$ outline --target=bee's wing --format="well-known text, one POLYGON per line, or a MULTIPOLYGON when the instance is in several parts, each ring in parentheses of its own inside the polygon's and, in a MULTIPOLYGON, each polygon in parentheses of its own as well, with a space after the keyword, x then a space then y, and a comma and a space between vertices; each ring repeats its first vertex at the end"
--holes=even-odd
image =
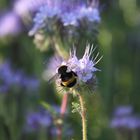
POLYGON ((59 78, 59 74, 56 74, 47 81, 50 83, 51 83, 57 79, 59 78))

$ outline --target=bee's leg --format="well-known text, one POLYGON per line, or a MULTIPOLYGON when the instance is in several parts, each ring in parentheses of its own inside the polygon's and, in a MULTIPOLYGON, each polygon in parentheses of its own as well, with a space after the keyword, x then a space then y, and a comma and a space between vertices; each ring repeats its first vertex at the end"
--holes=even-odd
POLYGON ((64 86, 61 82, 61 86, 63 86, 64 88, 64 86))

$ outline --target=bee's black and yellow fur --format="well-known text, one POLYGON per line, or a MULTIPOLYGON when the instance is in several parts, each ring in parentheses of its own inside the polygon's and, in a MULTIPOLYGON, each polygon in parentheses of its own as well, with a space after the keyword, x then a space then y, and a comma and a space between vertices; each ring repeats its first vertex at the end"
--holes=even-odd
POLYGON ((77 81, 77 74, 74 72, 73 71, 67 72, 67 68, 69 68, 65 65, 62 65, 62 66, 58 68, 58 73, 60 76, 61 82, 61 86, 67 87, 70 88, 76 85, 77 81))

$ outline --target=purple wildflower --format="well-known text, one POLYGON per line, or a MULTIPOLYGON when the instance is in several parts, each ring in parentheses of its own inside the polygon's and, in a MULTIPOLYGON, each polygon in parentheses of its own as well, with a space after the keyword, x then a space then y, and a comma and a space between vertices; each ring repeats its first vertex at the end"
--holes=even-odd
POLYGON ((24 87, 28 90, 36 91, 39 87, 39 82, 40 84, 39 80, 33 77, 28 77, 24 76, 23 79, 22 83, 23 87, 24 87))
POLYGON ((133 130, 134 129, 140 128, 140 118, 138 118, 134 116, 127 116, 125 117, 117 118, 113 118, 111 122, 111 127, 114 128, 120 128, 133 130))
POLYGON ((34 129, 37 129, 42 126, 46 127, 50 126, 50 125, 52 122, 51 115, 47 112, 32 112, 28 114, 27 117, 27 124, 30 128, 34 129))
POLYGON ((1 17, 0 18, 0 37, 3 37, 9 35, 14 35, 18 34, 21 30, 21 25, 19 17, 13 12, 10 12, 6 14, 1 17))
POLYGON ((36 1, 32 0, 16 0, 13 6, 13 11, 19 15, 20 16, 24 16, 28 14, 30 13, 28 12, 33 12, 37 10, 38 10, 39 7, 47 3, 46 0, 34 0, 36 1))
POLYGON ((31 77, 27 77, 22 71, 14 71, 11 67, 10 63, 8 62, 4 62, 6 63, 0 64, 0 92, 6 92, 10 89, 11 89, 16 86, 16 87, 20 88, 24 88, 25 90, 36 91, 39 87, 39 80, 35 78, 31 77))
POLYGON ((119 116, 130 115, 133 111, 133 110, 132 106, 120 106, 116 108, 114 112, 114 116, 119 116))
POLYGON ((35 112, 31 112, 27 114, 26 120, 27 122, 27 126, 28 126, 34 129, 38 129, 42 126, 44 127, 48 127, 54 123, 55 122, 53 122, 55 118, 56 120, 56 115, 60 113, 60 108, 58 106, 54 105, 52 107, 53 110, 49 111, 42 109, 44 108, 39 108, 39 111, 35 112))
POLYGON ((74 48, 70 51, 70 55, 68 59, 64 59, 60 58, 56 59, 57 60, 55 63, 55 59, 53 59, 49 62, 53 62, 52 63, 52 66, 50 63, 48 68, 49 69, 45 71, 43 75, 47 80, 48 78, 48 77, 47 73, 52 74, 54 73, 54 75, 50 76, 52 78, 49 78, 51 82, 53 80, 55 81, 58 88, 60 90, 64 89, 63 85, 62 87, 61 84, 62 80, 59 75, 58 71, 58 67, 59 68, 64 65, 67 66, 67 71, 73 71, 77 76, 77 80, 76 84, 71 88, 79 89, 83 87, 90 89, 91 91, 94 90, 95 90, 97 82, 96 81, 96 77, 95 73, 100 70, 96 68, 96 64, 102 59, 102 56, 99 58, 98 59, 99 53, 96 54, 95 57, 91 57, 93 53, 95 50, 95 48, 89 44, 88 44, 85 49, 85 52, 82 58, 79 59, 76 54, 76 49, 74 48), (51 66, 53 69, 51 71, 51 66), (55 65, 54 66, 53 64, 57 64, 55 65))
POLYGON ((87 3, 81 2, 77 1, 79 2, 72 1, 56 0, 50 2, 50 0, 47 1, 49 2, 45 5, 41 6, 34 19, 34 25, 32 29, 30 30, 29 35, 33 35, 39 31, 40 29, 47 28, 48 25, 50 20, 52 20, 51 24, 52 23, 54 18, 56 17, 61 21, 64 26, 68 26, 70 25, 74 26, 78 26, 80 21, 84 19, 82 18, 86 18, 87 21, 92 22, 100 22, 100 18, 99 13, 98 6, 95 1, 95 3, 93 7, 93 1, 92 4, 88 6, 87 3))
POLYGON ((110 125, 112 128, 121 129, 119 128, 124 129, 132 130, 135 129, 140 128, 140 118, 135 116, 133 113, 133 108, 130 106, 122 106, 117 108, 116 108, 115 112, 111 121, 110 125))

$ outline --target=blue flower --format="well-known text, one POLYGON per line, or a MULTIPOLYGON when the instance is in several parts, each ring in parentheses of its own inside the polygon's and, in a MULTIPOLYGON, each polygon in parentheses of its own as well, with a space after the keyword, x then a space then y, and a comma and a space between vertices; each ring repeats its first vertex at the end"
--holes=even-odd
POLYGON ((60 9, 59 8, 55 6, 56 7, 52 7, 47 5, 44 5, 40 7, 39 12, 38 12, 33 20, 35 24, 31 31, 30 30, 29 35, 33 35, 34 34, 40 29, 45 27, 48 22, 48 20, 49 20, 55 16, 56 16, 60 13, 60 9))
POLYGON ((8 35, 14 35, 18 34, 21 30, 21 26, 20 19, 17 15, 17 14, 13 12, 8 12, 10 13, 7 13, 0 17, 0 37, 4 37, 8 35))
POLYGON ((100 58, 98 53, 93 57, 92 55, 96 48, 93 47, 93 44, 91 47, 89 43, 85 49, 85 51, 83 57, 79 59, 77 56, 76 51, 76 50, 74 47, 71 52, 70 50, 70 54, 69 58, 66 59, 60 58, 60 61, 58 56, 57 60, 53 58, 48 65, 48 70, 46 70, 43 74, 44 79, 46 80, 50 79, 50 81, 53 80, 55 81, 57 86, 58 90, 62 90, 63 92, 64 86, 61 86, 62 81, 61 74, 59 74, 58 69, 62 66, 66 66, 67 68, 67 72, 73 72, 77 75, 76 78, 77 80, 75 86, 74 86, 71 88, 79 89, 84 87, 89 89, 90 91, 95 90, 97 85, 96 74, 97 71, 101 71, 97 68, 96 69, 96 64, 102 59, 102 55, 100 58), (53 74, 52 76, 50 75, 53 74), (56 60, 56 63, 55 61, 56 60), (50 77, 52 78, 49 78, 50 77))
POLYGON ((133 109, 132 106, 121 106, 115 109, 113 117, 110 123, 110 126, 113 128, 118 129, 133 130, 139 128, 140 128, 140 118, 133 113, 133 109))
POLYGON ((23 87, 24 87, 28 90, 36 91, 39 87, 40 83, 39 80, 33 77, 23 77, 23 79, 22 83, 23 87))
POLYGON ((57 105, 52 105, 52 107, 56 113, 54 114, 50 111, 44 110, 44 108, 40 107, 38 111, 32 111, 27 114, 26 118, 27 126, 29 126, 29 127, 34 129, 38 129, 43 126, 44 127, 48 127, 55 124, 54 123, 53 121, 56 119, 56 115, 59 115, 60 111, 60 107, 56 106, 57 105))
POLYGON ((31 112, 28 114, 26 120, 27 118, 27 126, 33 129, 40 129, 38 128, 42 126, 46 127, 50 126, 52 122, 52 119, 50 114, 46 111, 47 112, 43 111, 45 112, 31 112))
POLYGON ((65 13, 61 16, 61 20, 62 20, 64 26, 73 25, 74 26, 78 26, 78 22, 76 13, 72 12, 70 13, 65 13))
POLYGON ((13 6, 13 11, 18 15, 22 17, 23 15, 23 17, 28 15, 30 11, 31 12, 34 12, 41 6, 47 3, 47 0, 16 0, 13 6))
POLYGON ((94 8, 90 6, 91 7, 87 7, 83 6, 83 8, 82 6, 79 13, 79 17, 82 18, 88 18, 86 19, 92 22, 94 22, 94 21, 98 23, 100 22, 100 17, 99 12, 97 8, 94 8))
POLYGON ((29 35, 31 35, 31 36, 37 33, 39 30, 44 28, 48 26, 50 20, 54 21, 56 20, 53 20, 55 17, 62 22, 63 26, 67 26, 71 25, 74 26, 78 26, 80 21, 84 19, 82 18, 86 18, 88 22, 94 22, 99 23, 100 21, 100 17, 99 13, 98 6, 95 1, 94 6, 91 6, 93 5, 93 1, 92 4, 88 6, 87 7, 87 3, 82 3, 78 1, 78 2, 73 1, 55 0, 49 3, 52 3, 50 4, 47 3, 47 4, 40 7, 40 8, 36 14, 36 15, 33 21, 34 21, 34 25, 32 29, 30 30, 29 35))
POLYGON ((120 117, 119 116, 131 115, 133 111, 133 110, 132 106, 120 106, 116 108, 114 112, 114 116, 118 117, 116 116, 120 117))
POLYGON ((14 71, 11 67, 10 63, 8 61, 2 64, 0 64, 0 91, 1 93, 6 92, 14 87, 15 87, 23 89, 24 88, 25 90, 32 91, 37 91, 37 88, 38 90, 40 84, 39 80, 33 77, 29 77, 27 76, 21 71, 20 70, 14 71))

